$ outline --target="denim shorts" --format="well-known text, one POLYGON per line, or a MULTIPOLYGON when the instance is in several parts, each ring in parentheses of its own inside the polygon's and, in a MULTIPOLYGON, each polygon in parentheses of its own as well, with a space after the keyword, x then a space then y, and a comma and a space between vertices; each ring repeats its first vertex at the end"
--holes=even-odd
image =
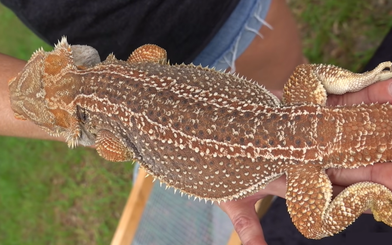
POLYGON ((202 52, 194 59, 193 63, 197 65, 201 64, 203 66, 213 67, 218 70, 224 70, 230 67, 233 73, 235 70, 235 61, 247 48, 256 36, 262 37, 258 30, 264 25, 271 29, 273 28, 264 20, 268 12, 270 6, 271 0, 241 0, 226 22, 202 52))

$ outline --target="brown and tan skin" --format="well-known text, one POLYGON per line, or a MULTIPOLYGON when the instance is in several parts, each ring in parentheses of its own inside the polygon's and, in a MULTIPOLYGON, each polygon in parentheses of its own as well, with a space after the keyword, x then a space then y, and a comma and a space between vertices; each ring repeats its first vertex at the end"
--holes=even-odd
POLYGON ((145 45, 135 50, 127 61, 119 61, 112 54, 103 62, 94 61, 88 64, 84 56, 63 38, 52 52, 37 51, 20 74, 9 83, 11 106, 18 118, 31 120, 51 134, 64 136, 70 146, 95 144, 99 154, 109 161, 127 161, 135 158, 152 176, 184 193, 212 201, 223 201, 240 199, 256 192, 285 173, 287 177, 287 202, 288 210, 296 227, 307 237, 317 239, 338 233, 354 221, 364 210, 371 208, 376 219, 392 225, 392 192, 382 185, 369 182, 361 182, 348 187, 332 200, 332 186, 324 170, 331 168, 354 168, 392 160, 392 107, 389 103, 338 107, 325 106, 327 93, 341 94, 359 90, 375 82, 392 78, 391 62, 384 62, 371 72, 358 74, 330 65, 299 65, 286 84, 282 101, 258 84, 234 75, 191 65, 169 65, 166 60, 166 51, 154 45, 145 45))

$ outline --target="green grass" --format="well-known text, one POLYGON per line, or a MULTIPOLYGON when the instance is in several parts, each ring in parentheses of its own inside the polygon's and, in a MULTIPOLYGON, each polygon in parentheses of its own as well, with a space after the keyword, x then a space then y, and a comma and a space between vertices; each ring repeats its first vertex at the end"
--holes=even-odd
MULTIPOLYGON (((0 137, 0 240, 2 245, 36 244, 108 244, 112 237, 131 187, 132 177, 132 163, 110 163, 99 158, 94 150, 81 148, 69 150, 64 143, 4 137, 0 137)), ((304 52, 311 62, 333 63, 357 71, 365 64, 392 25, 392 7, 390 1, 327 0, 313 0, 295 1, 289 1, 302 34, 304 46, 304 52)), ((44 43, 19 22, 13 14, 0 5, 0 52, 24 59, 28 59, 32 52, 43 45, 48 51, 51 47, 44 43)))
POLYGON ((132 164, 109 163, 96 156, 95 150, 79 148, 74 150, 68 150, 64 143, 15 138, 0 138, 0 215, 2 219, 0 226, 0 236, 3 244, 108 244, 112 236, 131 186, 132 174, 132 164))
POLYGON ((299 24, 299 28, 301 32, 303 40, 304 52, 311 63, 328 63, 337 65, 355 71, 360 70, 367 62, 371 57, 381 41, 392 26, 392 1, 386 1, 328 0, 306 0, 300 1, 290 0, 289 3, 299 24))

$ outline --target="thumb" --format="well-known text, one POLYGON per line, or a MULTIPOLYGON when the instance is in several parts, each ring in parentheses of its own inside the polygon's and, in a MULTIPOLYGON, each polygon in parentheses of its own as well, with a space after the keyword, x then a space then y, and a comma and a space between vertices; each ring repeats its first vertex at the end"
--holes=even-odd
POLYGON ((224 202, 219 205, 222 210, 227 213, 232 222, 235 229, 243 245, 258 244, 263 245, 267 245, 264 237, 263 232, 259 219, 255 210, 255 204, 258 199, 251 196, 241 200, 224 202))

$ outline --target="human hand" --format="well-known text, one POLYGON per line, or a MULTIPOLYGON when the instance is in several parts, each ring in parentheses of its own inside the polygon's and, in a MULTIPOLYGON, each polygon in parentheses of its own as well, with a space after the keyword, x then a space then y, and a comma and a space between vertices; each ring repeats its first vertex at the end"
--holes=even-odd
MULTIPOLYGON (((268 184, 266 188, 250 196, 240 200, 221 203, 220 208, 228 214, 233 224, 235 229, 244 245, 259 244, 263 245, 267 244, 264 238, 263 232, 257 215, 254 208, 255 203, 268 195, 276 195, 284 198, 286 191, 286 183, 285 176, 283 176, 268 184)), ((356 169, 328 169, 327 173, 333 185, 334 196, 350 185, 358 182, 367 181, 377 182, 384 185, 392 190, 392 163, 383 163, 356 169)), ((392 102, 392 80, 387 80, 372 85, 356 93, 349 93, 342 95, 329 95, 327 105, 346 105, 357 104, 362 102, 367 103, 380 102, 378 103, 392 102)))

